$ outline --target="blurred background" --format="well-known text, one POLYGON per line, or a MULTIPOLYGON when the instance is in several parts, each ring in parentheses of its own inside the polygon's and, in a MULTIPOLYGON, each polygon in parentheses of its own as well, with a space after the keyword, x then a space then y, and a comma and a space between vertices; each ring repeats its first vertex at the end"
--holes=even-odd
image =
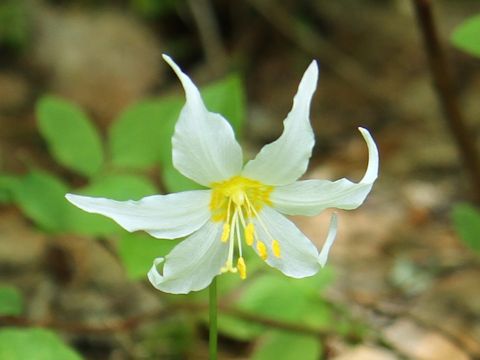
MULTIPOLYGON (((320 77, 310 116, 317 140, 306 178, 360 180, 367 165, 367 149, 356 127, 368 127, 380 149, 380 176, 365 204, 355 211, 339 211, 339 235, 330 255, 328 267, 311 279, 288 280, 251 257, 251 274, 245 282, 230 274, 220 277, 220 359, 319 359, 354 360, 427 359, 480 359, 480 216, 474 205, 480 191, 476 144, 480 127, 480 34, 480 2, 473 0, 408 1, 404 0, 281 1, 265 0, 94 0, 82 1, 0 0, 0 359, 208 359, 207 292, 176 296, 157 292, 145 278, 154 258, 167 254, 175 243, 155 240, 142 233, 128 234, 109 220, 82 212, 64 201, 64 193, 73 192, 124 200, 195 187, 172 167, 170 137, 184 98, 180 84, 160 54, 169 53, 201 89, 208 107, 228 117, 248 157, 279 135, 302 74, 314 58, 320 63, 320 77), (442 96, 434 88, 430 66, 434 69, 442 96), (430 30, 430 37, 425 46, 422 36, 430 30)), ((320 247, 325 239, 331 210, 313 218, 295 217, 294 222, 320 247)))

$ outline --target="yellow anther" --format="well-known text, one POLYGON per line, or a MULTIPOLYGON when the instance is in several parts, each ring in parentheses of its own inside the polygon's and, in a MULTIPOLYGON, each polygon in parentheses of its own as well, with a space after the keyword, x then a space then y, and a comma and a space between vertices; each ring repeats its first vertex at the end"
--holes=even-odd
POLYGON ((249 223, 245 228, 245 240, 248 246, 252 246, 254 241, 254 238, 255 228, 253 223, 249 223))
POLYGON ((246 279, 247 275, 246 265, 244 260, 243 257, 239 257, 237 263, 237 267, 240 277, 242 280, 246 279))
POLYGON ((272 243, 272 251, 275 257, 280 258, 281 256, 281 250, 279 242, 277 240, 273 240, 272 243))
POLYGON ((257 241, 256 247, 260 257, 265 261, 266 260, 268 256, 267 249, 264 243, 260 241, 257 241))
POLYGON ((223 226, 223 230, 221 238, 222 243, 223 242, 227 242, 228 239, 230 234, 230 224, 226 223, 223 226))

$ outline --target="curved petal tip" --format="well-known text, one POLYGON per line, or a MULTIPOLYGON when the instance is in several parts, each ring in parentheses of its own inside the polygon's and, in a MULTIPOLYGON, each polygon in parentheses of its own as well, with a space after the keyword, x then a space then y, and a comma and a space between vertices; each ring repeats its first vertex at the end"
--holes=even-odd
POLYGON ((318 261, 321 266, 324 267, 327 261, 328 255, 331 248, 335 240, 337 232, 337 217, 336 213, 333 213, 331 217, 328 233, 324 244, 318 257, 318 261))
POLYGON ((378 176, 379 160, 379 155, 377 146, 370 133, 367 129, 360 127, 358 129, 361 133, 363 137, 367 144, 369 155, 368 164, 367 169, 364 176, 360 182, 361 183, 373 183, 378 176))

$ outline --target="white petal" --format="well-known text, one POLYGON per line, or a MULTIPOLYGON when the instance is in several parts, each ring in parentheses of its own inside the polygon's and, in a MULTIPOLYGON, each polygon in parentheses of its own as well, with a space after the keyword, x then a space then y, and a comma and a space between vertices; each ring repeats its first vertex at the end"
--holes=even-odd
POLYGON ((291 183, 303 175, 307 168, 314 144, 314 136, 309 117, 311 100, 316 87, 318 75, 318 67, 314 60, 306 71, 300 83, 297 94, 295 95, 292 109, 288 115, 284 122, 284 130, 282 134, 276 141, 263 147, 256 157, 246 164, 242 174, 246 177, 255 179, 269 185, 283 185, 291 183))
POLYGON ((331 219, 328 232, 327 237, 318 257, 318 260, 321 266, 324 267, 327 261, 328 255, 336 237, 337 229, 337 217, 335 213, 333 213, 331 217, 331 219))
POLYGON ((180 114, 172 140, 172 154, 174 167, 187 177, 204 186, 208 186, 213 182, 224 180, 239 174, 243 163, 242 152, 240 146, 236 140, 231 126, 221 115, 209 112, 205 106, 198 90, 188 76, 182 72, 170 57, 163 55, 164 59, 172 68, 179 78, 184 88, 186 96, 186 103, 180 114))
POLYGON ((378 169, 379 161, 377 148, 369 132, 365 129, 359 128, 368 146, 369 156, 368 166, 365 175, 359 183, 354 183, 344 178, 333 182, 322 180, 311 180, 299 181, 292 184, 275 188, 271 195, 271 200, 274 208, 285 214, 292 215, 315 215, 327 208, 354 209, 361 205, 369 193, 378 174, 378 169))
POLYGON ((289 220, 271 208, 265 206, 259 214, 268 231, 274 239, 279 242, 281 251, 281 258, 274 257, 271 247, 271 239, 257 218, 253 220, 259 240, 266 244, 268 251, 268 257, 266 261, 269 265, 278 269, 288 276, 296 278, 301 278, 313 275, 320 269, 319 256, 318 250, 312 242, 289 220))
POLYGON ((204 226, 177 245, 165 258, 157 258, 149 272, 148 277, 153 286, 159 290, 170 293, 179 294, 185 294, 191 291, 197 291, 203 289, 209 285, 214 277, 220 273, 221 267, 225 264, 228 254, 228 245, 224 243, 220 240, 222 229, 222 223, 216 223, 208 221, 204 226), (158 271, 158 266, 164 262, 163 271, 158 271))
POLYGON ((145 197, 138 201, 117 201, 109 199, 67 194, 66 198, 73 204, 85 211, 103 215, 112 219, 129 232, 140 230, 145 231, 156 238, 171 239, 182 237, 190 234, 200 228, 210 217, 209 205, 211 194, 211 190, 198 190, 165 195, 157 195, 145 197))

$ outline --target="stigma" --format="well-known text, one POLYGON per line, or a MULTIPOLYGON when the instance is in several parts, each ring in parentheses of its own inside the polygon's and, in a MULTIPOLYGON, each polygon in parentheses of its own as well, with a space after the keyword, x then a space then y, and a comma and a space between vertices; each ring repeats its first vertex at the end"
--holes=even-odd
POLYGON ((223 273, 230 272, 239 274, 241 279, 247 279, 247 268, 243 254, 242 243, 254 248, 262 260, 266 261, 271 256, 281 258, 281 250, 280 243, 271 234, 260 215, 262 207, 271 205, 270 195, 273 190, 272 186, 266 185, 258 181, 239 176, 235 176, 225 181, 212 184, 212 195, 210 205, 212 221, 224 223, 220 240, 228 246, 228 256, 225 265, 219 270, 223 273), (264 239, 258 238, 257 226, 262 227, 264 239), (234 255, 238 256, 235 264, 234 255))

